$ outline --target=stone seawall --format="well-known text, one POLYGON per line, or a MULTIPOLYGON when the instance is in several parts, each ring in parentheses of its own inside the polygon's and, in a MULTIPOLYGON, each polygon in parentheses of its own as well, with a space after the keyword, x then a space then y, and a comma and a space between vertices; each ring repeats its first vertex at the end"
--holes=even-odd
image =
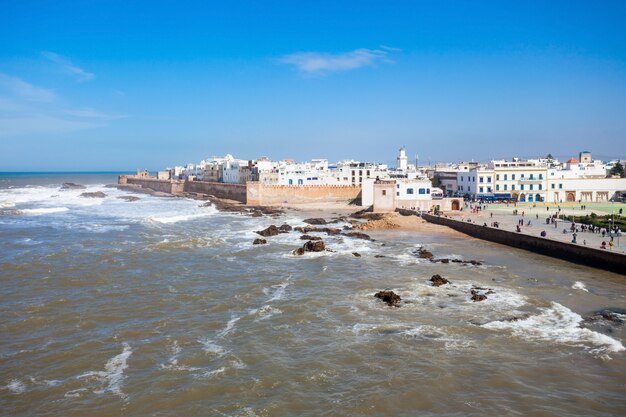
POLYGON ((258 182, 249 182, 245 184, 230 184, 213 182, 195 181, 164 180, 128 175, 119 176, 118 183, 131 185, 160 192, 178 195, 185 193, 193 193, 201 195, 212 195, 218 198, 234 200, 250 205, 264 205, 269 206, 273 205, 307 203, 342 202, 347 202, 361 198, 361 186, 311 186, 307 185, 297 186, 264 185, 258 182))
POLYGON ((185 182, 184 189, 185 192, 202 194, 208 195, 212 195, 218 198, 227 199, 238 201, 243 203, 247 203, 247 189, 246 185, 240 184, 230 184, 213 182, 195 181, 185 182))
POLYGON ((181 195, 184 191, 184 181, 160 180, 151 178, 128 176, 119 176, 118 183, 121 184, 126 184, 140 187, 144 189, 149 189, 157 192, 161 192, 176 195, 181 195))
POLYGON ((361 197, 361 186, 331 186, 297 185, 267 185, 257 182, 247 182, 247 203, 253 205, 280 205, 284 203, 290 204, 309 203, 338 202, 348 202, 361 197))
POLYGON ((574 244, 556 241, 550 239, 532 236, 495 228, 488 227, 443 217, 426 214, 421 214, 424 219, 434 224, 444 225, 461 232, 474 237, 526 250, 580 264, 607 270, 626 275, 626 255, 574 244))

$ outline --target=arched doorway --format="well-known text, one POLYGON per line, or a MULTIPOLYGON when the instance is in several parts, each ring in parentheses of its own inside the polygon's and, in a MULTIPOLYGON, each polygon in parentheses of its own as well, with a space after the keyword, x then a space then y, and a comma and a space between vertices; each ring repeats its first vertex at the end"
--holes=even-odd
POLYGON ((573 192, 567 192, 566 195, 566 201, 569 202, 575 202, 575 193, 573 192))
POLYGON ((519 200, 520 202, 524 202, 526 201, 526 197, 524 193, 521 193, 519 196, 519 200))
POLYGON ((540 194, 536 194, 535 199, 536 202, 541 202, 542 200, 543 202, 542 197, 540 194))
POLYGON ((460 210, 460 204, 459 200, 453 200, 452 203, 451 208, 453 211, 457 211, 460 210))

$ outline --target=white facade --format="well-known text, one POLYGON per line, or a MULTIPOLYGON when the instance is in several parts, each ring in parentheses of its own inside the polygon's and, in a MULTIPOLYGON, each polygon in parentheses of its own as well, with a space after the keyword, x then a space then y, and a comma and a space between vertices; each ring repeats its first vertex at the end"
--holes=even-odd
POLYGON ((617 192, 626 192, 626 178, 560 178, 560 179, 549 180, 547 201, 552 203, 573 202, 607 202, 611 200, 615 197, 617 192))

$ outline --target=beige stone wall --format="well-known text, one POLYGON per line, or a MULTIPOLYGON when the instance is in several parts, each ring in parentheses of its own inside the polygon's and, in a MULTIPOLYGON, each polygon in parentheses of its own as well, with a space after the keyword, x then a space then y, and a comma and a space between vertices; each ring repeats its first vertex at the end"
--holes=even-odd
POLYGON ((214 182, 198 181, 188 181, 184 183, 184 191, 186 192, 210 195, 220 198, 233 200, 245 203, 247 202, 246 191, 246 185, 240 184, 230 184, 214 182))
POLYGON ((184 182, 172 180, 159 180, 155 178, 150 178, 131 176, 120 176, 118 183, 122 184, 124 183, 139 186, 142 188, 149 189, 154 191, 178 195, 183 193, 184 186, 184 182))
POLYGON ((348 202, 360 197, 361 187, 353 186, 322 186, 300 185, 269 185, 258 182, 247 182, 247 204, 254 205, 271 205, 309 203, 332 202, 348 202))

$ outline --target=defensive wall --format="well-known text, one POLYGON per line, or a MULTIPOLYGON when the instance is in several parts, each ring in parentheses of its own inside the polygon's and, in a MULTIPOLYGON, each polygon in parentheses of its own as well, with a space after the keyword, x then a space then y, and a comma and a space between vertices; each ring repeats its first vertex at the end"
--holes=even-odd
POLYGON ((558 241, 480 225, 428 214, 421 214, 424 219, 434 224, 444 225, 473 237, 498 243, 569 261, 626 275, 626 255, 605 250, 558 241))
POLYGON ((162 180, 154 178, 121 175, 118 179, 118 184, 126 184, 136 186, 141 188, 148 189, 159 192, 167 193, 175 195, 181 195, 184 191, 184 181, 162 180))
POLYGON ((203 195, 212 195, 218 198, 234 200, 250 205, 271 205, 330 202, 346 202, 361 198, 361 186, 343 186, 279 185, 268 185, 257 182, 248 182, 244 184, 232 184, 213 182, 167 180, 127 175, 123 175, 118 178, 118 184, 126 184, 156 191, 178 195, 185 193, 193 193, 203 195))
POLYGON ((230 184, 214 182, 194 181, 186 181, 184 187, 185 192, 209 195, 212 195, 218 198, 227 199, 238 201, 243 203, 247 203, 246 194, 246 185, 240 184, 230 184))
POLYGON ((257 182, 247 182, 247 204, 252 205, 272 205, 291 204, 308 203, 331 202, 346 202, 361 198, 361 186, 337 186, 329 185, 325 186, 307 185, 268 185, 257 182))

